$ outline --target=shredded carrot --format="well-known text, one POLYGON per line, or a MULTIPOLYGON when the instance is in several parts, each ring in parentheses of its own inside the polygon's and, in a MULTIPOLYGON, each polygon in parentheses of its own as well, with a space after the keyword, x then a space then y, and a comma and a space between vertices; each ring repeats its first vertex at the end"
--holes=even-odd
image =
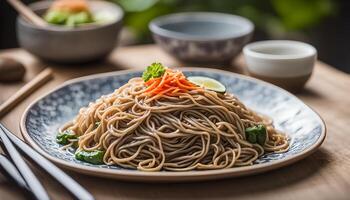
POLYGON ((160 95, 176 96, 176 95, 181 93, 185 93, 191 90, 198 89, 199 89, 199 87, 188 81, 185 76, 181 71, 176 71, 169 69, 167 69, 163 76, 158 78, 153 78, 144 83, 148 87, 145 91, 145 93, 151 96, 157 95, 162 94, 160 95))
POLYGON ((56 10, 70 12, 75 13, 85 11, 89 12, 89 6, 86 0, 57 0, 53 2, 50 8, 52 10, 56 10))

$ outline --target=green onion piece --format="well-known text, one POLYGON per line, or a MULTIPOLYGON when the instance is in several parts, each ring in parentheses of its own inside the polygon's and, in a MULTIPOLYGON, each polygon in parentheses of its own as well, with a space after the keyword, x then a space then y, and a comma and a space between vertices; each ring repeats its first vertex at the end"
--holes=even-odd
POLYGON ((77 139, 77 137, 74 132, 75 131, 70 130, 66 130, 64 131, 59 133, 56 137, 56 142, 60 144, 64 145, 68 144, 70 139, 77 139))
POLYGON ((104 151, 97 150, 93 151, 86 151, 80 150, 82 151, 78 151, 75 153, 75 157, 78 161, 79 160, 93 164, 103 164, 103 161, 104 151))
POLYGON ((264 125, 260 124, 259 125, 251 127, 246 128, 245 131, 247 141, 254 144, 257 143, 263 146, 265 143, 267 134, 266 127, 264 125))
POLYGON ((246 131, 246 138, 248 142, 249 140, 249 142, 254 144, 257 143, 257 138, 255 132, 246 131))

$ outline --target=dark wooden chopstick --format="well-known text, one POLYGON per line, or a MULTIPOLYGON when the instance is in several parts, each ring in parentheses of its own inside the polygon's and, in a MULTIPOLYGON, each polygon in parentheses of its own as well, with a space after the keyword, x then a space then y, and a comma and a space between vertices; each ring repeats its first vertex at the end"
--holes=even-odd
POLYGON ((8 156, 9 156, 16 167, 21 174, 23 178, 32 192, 36 199, 44 200, 48 200, 50 199, 47 193, 42 185, 38 180, 29 167, 22 158, 19 153, 11 142, 4 130, 0 129, 0 137, 2 141, 1 144, 3 148, 3 152, 4 150, 8 156))
POLYGON ((29 158, 43 169, 55 179, 64 187, 74 196, 78 199, 83 200, 94 200, 94 197, 85 189, 73 179, 64 172, 49 161, 30 147, 20 139, 13 134, 8 130, 0 123, 0 128, 5 135, 16 145, 16 147, 29 157, 29 158))

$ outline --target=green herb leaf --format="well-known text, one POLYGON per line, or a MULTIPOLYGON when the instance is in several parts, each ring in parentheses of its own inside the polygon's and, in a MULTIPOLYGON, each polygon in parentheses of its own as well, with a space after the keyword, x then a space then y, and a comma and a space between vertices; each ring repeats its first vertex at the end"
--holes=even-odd
POLYGON ((266 127, 264 125, 260 124, 259 125, 251 127, 246 128, 245 131, 247 141, 254 144, 257 143, 263 146, 265 143, 267 134, 266 127))
POLYGON ((70 130, 66 130, 64 131, 59 133, 56 137, 56 142, 60 144, 64 145, 68 144, 70 139, 77 139, 77 137, 74 132, 75 131, 70 130))
POLYGON ((166 69, 161 63, 152 63, 151 65, 147 67, 145 71, 143 73, 142 77, 145 82, 146 82, 152 78, 156 78, 160 77, 165 73, 166 69))
POLYGON ((75 154, 75 158, 82 161, 94 164, 102 164, 103 162, 104 151, 96 150, 94 151, 77 151, 75 154))

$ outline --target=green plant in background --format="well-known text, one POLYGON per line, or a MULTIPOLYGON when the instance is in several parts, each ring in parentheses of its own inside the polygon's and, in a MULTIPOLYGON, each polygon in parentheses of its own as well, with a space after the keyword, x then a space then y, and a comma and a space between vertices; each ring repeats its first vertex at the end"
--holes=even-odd
POLYGON ((192 11, 204 11, 221 12, 241 15, 248 18, 254 22, 258 29, 270 35, 277 32, 282 34, 292 31, 304 31, 319 24, 322 20, 331 15, 336 11, 336 2, 331 0, 271 0, 267 1, 259 0, 112 0, 117 3, 124 9, 126 14, 125 19, 125 23, 130 29, 134 31, 136 35, 141 42, 145 42, 149 41, 149 36, 148 23, 155 17, 170 13, 192 11))
POLYGON ((325 17, 330 15, 334 9, 333 5, 334 1, 326 0, 306 0, 308 1, 302 0, 271 0, 272 4, 284 27, 288 29, 303 29, 317 24, 325 17))

